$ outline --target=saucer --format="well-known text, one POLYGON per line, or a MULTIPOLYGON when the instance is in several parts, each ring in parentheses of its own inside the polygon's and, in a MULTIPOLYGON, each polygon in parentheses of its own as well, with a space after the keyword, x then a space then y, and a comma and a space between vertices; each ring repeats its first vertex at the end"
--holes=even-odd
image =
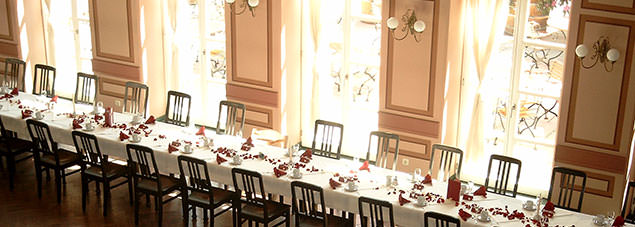
POLYGON ((82 130, 85 131, 89 131, 87 132, 93 131, 97 128, 96 127, 90 128, 83 127, 82 130))
POLYGON ((301 172, 300 174, 296 175, 291 174, 290 173, 289 178, 294 179, 301 179, 303 175, 301 172))
POLYGON ((351 188, 347 186, 343 188, 346 190, 344 191, 350 192, 354 192, 358 191, 359 187, 358 185, 355 185, 355 187, 351 188))
POLYGON ((228 163, 231 165, 240 165, 243 163, 241 162, 237 163, 232 160, 232 161, 228 163))
POLYGON ((535 204, 534 204, 530 206, 524 203, 522 206, 523 209, 530 211, 535 211, 537 208, 535 204))
POLYGON ((193 153, 193 149, 191 150, 188 152, 187 152, 184 150, 181 151, 181 153, 186 154, 192 154, 193 153))
POLYGON ((417 202, 413 203, 414 206, 419 207, 423 207, 427 206, 427 203, 420 203, 417 202))
POLYGON ((134 138, 131 138, 133 137, 129 138, 129 142, 136 143, 138 143, 142 141, 140 140, 136 141, 132 139, 134 138))
POLYGON ((491 221, 491 217, 489 216, 488 216, 485 218, 483 218, 480 214, 479 216, 478 214, 476 219, 481 222, 489 222, 491 221))

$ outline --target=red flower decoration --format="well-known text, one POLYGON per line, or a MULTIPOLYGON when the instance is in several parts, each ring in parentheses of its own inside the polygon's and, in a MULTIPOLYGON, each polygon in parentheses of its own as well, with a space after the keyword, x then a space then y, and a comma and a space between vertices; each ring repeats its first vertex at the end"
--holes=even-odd
POLYGON ((119 138, 122 142, 123 141, 130 138, 129 137, 129 136, 121 131, 120 132, 119 138))
POLYGON ((155 124, 156 119, 155 118, 152 114, 145 122, 145 124, 155 124))
POLYGON ((205 136, 205 126, 201 126, 198 131, 195 135, 200 136, 205 136))
POLYGON ((331 178, 329 179, 329 183, 332 189, 335 189, 341 186, 341 183, 340 183, 336 181, 331 178))
POLYGON ((369 165, 368 161, 365 161, 359 169, 360 171, 365 170, 369 172, 370 172, 369 165))
POLYGON ((402 196, 403 194, 403 193, 399 195, 399 202, 400 206, 404 206, 403 205, 411 202, 411 201, 407 199, 402 196))
POLYGON ((287 174, 286 172, 275 167, 274 168, 274 173, 277 178, 278 178, 287 174))
POLYGON ((11 92, 10 94, 16 96, 14 95, 18 95, 19 94, 18 89, 19 88, 14 88, 11 92))
POLYGON ((486 198, 487 196, 486 188, 483 186, 482 185, 479 189, 474 192, 474 195, 477 195, 482 196, 486 198))

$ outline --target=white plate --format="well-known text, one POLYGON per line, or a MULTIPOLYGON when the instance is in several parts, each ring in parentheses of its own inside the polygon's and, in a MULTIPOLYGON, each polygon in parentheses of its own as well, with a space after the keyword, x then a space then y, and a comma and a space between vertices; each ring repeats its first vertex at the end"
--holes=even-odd
POLYGON ((417 202, 414 202, 413 205, 417 207, 423 207, 427 206, 427 203, 421 204, 417 202))
POLYGON ((354 192, 358 191, 359 187, 358 185, 355 185, 355 187, 351 188, 347 186, 344 187, 345 191, 350 192, 354 192))
POLYGON ((179 151, 183 154, 192 154, 193 152, 193 150, 189 151, 191 152, 186 152, 185 150, 181 150, 183 151, 179 151))
POLYGON ((243 162, 237 163, 233 161, 229 162, 230 164, 231 165, 235 165, 235 166, 243 164, 241 163, 243 162))
POLYGON ((91 132, 89 131, 93 131, 97 128, 95 127, 94 127, 90 129, 83 127, 82 130, 84 131, 91 132))

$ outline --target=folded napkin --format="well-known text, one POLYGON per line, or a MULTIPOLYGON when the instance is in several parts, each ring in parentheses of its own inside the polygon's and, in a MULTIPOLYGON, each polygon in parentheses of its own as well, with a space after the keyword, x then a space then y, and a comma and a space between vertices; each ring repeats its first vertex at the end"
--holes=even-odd
POLYGON ((50 99, 50 102, 54 102, 57 103, 58 97, 57 95, 53 97, 50 99))
POLYGON ((275 167, 274 168, 274 173, 277 178, 278 178, 287 174, 286 172, 275 167))
POLYGON ((368 161, 364 161, 364 162, 360 168, 359 169, 360 171, 365 170, 369 172, 370 172, 369 166, 369 162, 368 161))
POLYGON ((130 138, 129 137, 129 136, 122 131, 120 131, 119 138, 122 142, 123 141, 130 138))
POLYGON ((473 200, 473 196, 466 194, 463 195, 463 200, 467 201, 471 201, 473 200))
POLYGON ((341 186, 341 183, 336 181, 331 178, 329 179, 329 183, 332 189, 335 189, 341 186))
POLYGON ((26 109, 28 110, 23 110, 22 113, 22 119, 25 119, 31 117, 33 112, 34 111, 30 110, 26 109))
POLYGON ((145 124, 155 124, 156 119, 155 118, 152 114, 145 122, 145 124))
POLYGON ((403 197, 404 192, 403 194, 402 192, 399 196, 399 202, 400 206, 404 206, 403 205, 411 202, 411 201, 403 197))
POLYGON ((200 136, 205 136, 205 126, 201 126, 198 131, 195 135, 200 136))
POLYGON ((487 194, 486 189, 484 186, 482 186, 474 192, 474 195, 477 195, 482 196, 486 198, 487 198, 487 194))
POLYGON ((467 221, 468 219, 472 217, 472 215, 462 209, 459 209, 459 215, 463 221, 467 221))
POLYGON ((250 136, 242 145, 241 150, 246 151, 248 151, 253 147, 255 146, 252 144, 252 140, 250 136))
POLYGON ((74 119, 72 123, 73 130, 74 129, 81 129, 82 127, 80 124, 79 120, 78 119, 74 119))
POLYGON ((14 88, 11 92, 10 94, 16 96, 14 95, 18 95, 19 94, 18 89, 19 88, 14 88))
POLYGON ((312 153, 311 149, 307 149, 301 156, 301 157, 305 157, 309 159, 313 158, 312 157, 312 153))
POLYGON ((308 163, 312 160, 304 156, 302 156, 299 161, 303 163, 308 163))
POLYGON ((554 205, 551 201, 547 201, 547 202, 544 207, 543 209, 546 210, 550 211, 554 211, 555 210, 555 206, 554 205))
POLYGON ((547 201, 547 202, 544 207, 542 213, 542 215, 549 218, 553 217, 555 208, 554 204, 550 201, 547 201))
POLYGON ((95 121, 99 121, 99 120, 103 119, 103 116, 99 115, 100 114, 95 114, 94 119, 95 121))
POLYGON ((427 174, 422 182, 424 184, 432 184, 432 179, 430 175, 431 174, 427 174))
POLYGON ((624 222, 625 222, 624 218, 621 216, 617 216, 612 225, 612 227, 620 227, 624 226, 624 222))
POLYGON ((175 146, 171 144, 169 144, 168 147, 168 152, 171 153, 179 150, 178 147, 175 146))
POLYGON ((222 158, 218 153, 216 159, 216 160, 219 165, 222 164, 222 163, 228 161, 224 158, 222 158))

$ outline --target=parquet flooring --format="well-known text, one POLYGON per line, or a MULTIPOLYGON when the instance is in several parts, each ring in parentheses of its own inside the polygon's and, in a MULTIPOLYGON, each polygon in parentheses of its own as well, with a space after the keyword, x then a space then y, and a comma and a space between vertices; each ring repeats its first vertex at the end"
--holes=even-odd
MULTIPOLYGON (((128 190, 126 185, 115 188, 111 192, 112 196, 110 209, 107 217, 102 216, 102 197, 96 195, 94 182, 89 185, 90 190, 86 212, 82 212, 81 187, 81 179, 79 173, 67 177, 67 182, 63 189, 62 203, 58 205, 56 201, 54 175, 50 181, 43 180, 43 198, 38 200, 33 160, 27 160, 17 164, 16 185, 14 192, 9 191, 8 182, 8 171, 5 163, 0 171, 0 226, 124 226, 134 226, 134 207, 129 204, 128 190)), ((164 205, 163 226, 184 226, 182 215, 180 199, 176 199, 164 205)), ((152 200, 150 208, 146 206, 145 197, 142 197, 142 202, 140 208, 140 226, 158 226, 156 214, 152 200)), ((214 225, 223 227, 232 225, 230 211, 216 217, 214 225)), ((202 211, 197 209, 197 219, 189 218, 189 226, 208 226, 203 221, 202 211)))

